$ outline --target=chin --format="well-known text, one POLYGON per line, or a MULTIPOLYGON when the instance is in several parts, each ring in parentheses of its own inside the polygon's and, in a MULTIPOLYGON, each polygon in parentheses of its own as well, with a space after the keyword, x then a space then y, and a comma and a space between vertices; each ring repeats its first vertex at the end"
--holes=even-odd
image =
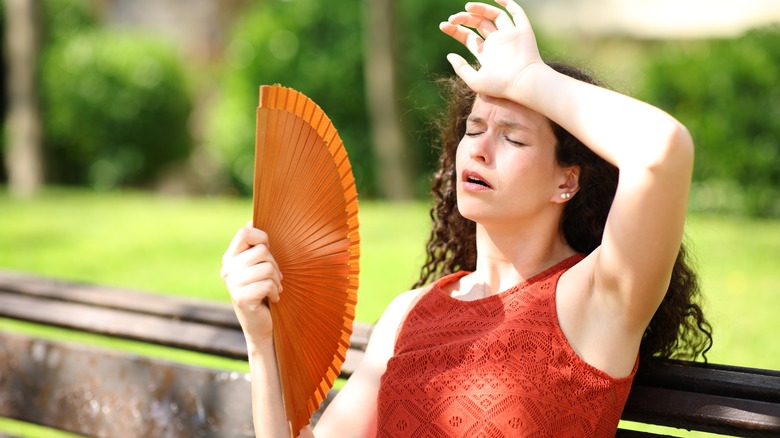
POLYGON ((459 199, 457 206, 460 215, 469 220, 475 222, 481 222, 481 220, 485 219, 485 206, 479 207, 473 203, 465 202, 461 202, 459 199))

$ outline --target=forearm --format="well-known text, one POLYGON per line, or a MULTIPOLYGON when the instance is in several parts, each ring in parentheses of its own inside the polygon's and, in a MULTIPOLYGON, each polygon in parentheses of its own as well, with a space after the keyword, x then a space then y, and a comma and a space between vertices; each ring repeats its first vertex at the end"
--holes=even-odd
POLYGON ((257 437, 290 438, 290 432, 284 408, 281 385, 273 344, 270 340, 259 345, 248 345, 248 349, 251 379, 252 407, 255 433, 257 437))
POLYGON ((557 72, 548 66, 540 64, 529 67, 509 97, 546 116, 561 126, 606 160, 622 169, 634 167, 655 168, 660 164, 671 163, 676 167, 681 164, 683 170, 690 167, 692 160, 692 143, 686 129, 675 119, 663 111, 649 104, 607 89, 582 82, 557 72))

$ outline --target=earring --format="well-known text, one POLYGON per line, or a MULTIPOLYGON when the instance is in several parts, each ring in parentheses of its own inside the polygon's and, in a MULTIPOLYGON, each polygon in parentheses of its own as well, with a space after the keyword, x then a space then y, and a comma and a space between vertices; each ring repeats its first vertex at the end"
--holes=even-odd
POLYGON ((568 200, 571 196, 571 194, 567 192, 565 192, 560 194, 560 198, 563 200, 568 200))

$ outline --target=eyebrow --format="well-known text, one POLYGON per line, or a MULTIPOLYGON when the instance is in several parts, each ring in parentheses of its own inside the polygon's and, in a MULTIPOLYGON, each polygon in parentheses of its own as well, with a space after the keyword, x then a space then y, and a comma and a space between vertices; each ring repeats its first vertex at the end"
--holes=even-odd
MULTIPOLYGON (((516 122, 504 119, 497 121, 496 125, 501 128, 507 128, 511 130, 523 130, 528 131, 529 129, 526 125, 516 122)), ((468 122, 484 125, 487 124, 486 120, 480 116, 470 115, 467 119, 468 122)))

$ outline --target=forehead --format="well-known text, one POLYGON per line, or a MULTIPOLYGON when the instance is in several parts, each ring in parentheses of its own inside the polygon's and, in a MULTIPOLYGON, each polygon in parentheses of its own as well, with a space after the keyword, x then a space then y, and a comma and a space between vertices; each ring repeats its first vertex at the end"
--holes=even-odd
POLYGON ((473 121, 476 120, 486 123, 493 123, 519 125, 526 128, 536 129, 546 127, 550 127, 547 118, 539 113, 513 101, 487 96, 478 95, 475 100, 470 113, 469 119, 473 121))

